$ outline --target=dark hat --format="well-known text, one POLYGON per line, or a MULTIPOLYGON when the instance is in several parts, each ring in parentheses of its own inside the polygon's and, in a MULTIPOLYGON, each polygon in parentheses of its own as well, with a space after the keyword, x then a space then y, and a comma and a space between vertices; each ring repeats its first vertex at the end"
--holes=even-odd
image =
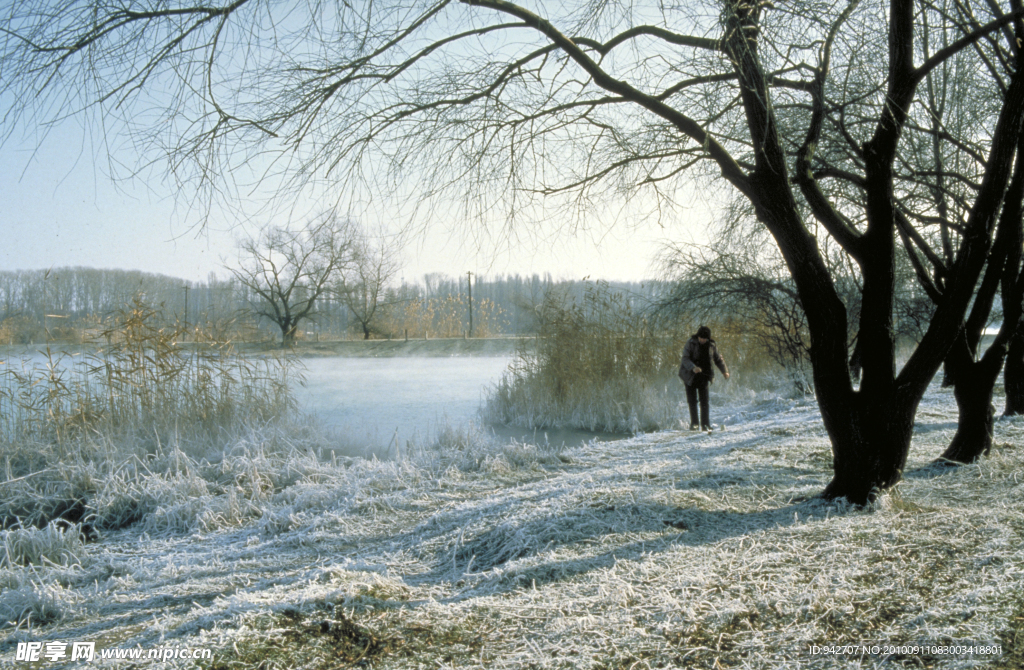
POLYGON ((711 339, 711 329, 707 326, 701 326, 695 335, 699 338, 711 339))

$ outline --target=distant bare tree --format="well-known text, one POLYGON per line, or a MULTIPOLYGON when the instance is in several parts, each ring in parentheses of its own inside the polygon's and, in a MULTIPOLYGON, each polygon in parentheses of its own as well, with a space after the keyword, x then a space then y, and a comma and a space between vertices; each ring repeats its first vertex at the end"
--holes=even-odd
POLYGON ((389 304, 386 291, 401 268, 400 256, 401 250, 400 242, 383 234, 375 235, 361 234, 354 243, 353 258, 347 269, 341 273, 334 289, 356 320, 363 332, 364 339, 369 339, 380 310, 389 304))
POLYGON ((355 261, 356 243, 353 223, 329 214, 296 232, 276 226, 265 227, 258 235, 239 241, 239 268, 228 268, 241 285, 250 293, 249 302, 255 314, 270 320, 281 329, 283 347, 293 345, 300 320, 314 317, 317 303, 337 274, 353 266, 355 261))

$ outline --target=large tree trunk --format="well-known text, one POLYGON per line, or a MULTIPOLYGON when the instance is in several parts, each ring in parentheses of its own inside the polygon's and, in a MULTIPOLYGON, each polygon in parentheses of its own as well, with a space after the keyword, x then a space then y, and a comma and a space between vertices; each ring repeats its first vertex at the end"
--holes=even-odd
MULTIPOLYGON (((997 351, 991 346, 981 361, 974 361, 980 337, 980 328, 968 325, 961 328, 944 362, 944 387, 952 386, 958 410, 958 429, 952 441, 940 457, 944 461, 959 463, 971 463, 990 452, 994 431, 994 409, 992 402, 994 384, 1005 354, 1005 344, 997 351)), ((980 293, 974 305, 977 311, 980 302, 986 297, 980 293)), ((982 306, 984 313, 982 317, 986 319, 991 308, 982 306)), ((990 260, 990 270, 987 274, 986 281, 993 273, 990 260)), ((1001 270, 1001 265, 993 271, 997 275, 1001 270)), ((972 319, 977 316, 972 309, 972 319)))
MULTIPOLYGON (((952 380, 959 413, 959 426, 953 440, 941 457, 950 462, 971 463, 988 454, 993 443, 995 409, 992 403, 994 385, 1012 343, 1019 339, 1024 285, 1020 280, 1021 245, 1024 240, 1024 229, 1021 214, 1024 207, 1024 134, 1018 140, 1018 149, 1013 175, 1008 188, 985 274, 977 293, 967 322, 961 330, 945 361, 947 378, 952 380), (979 361, 974 362, 999 286, 1002 287, 1003 323, 998 334, 979 361)), ((1007 378, 1014 374, 1007 371, 1007 378)))
POLYGON ((1024 414, 1024 327, 1018 327, 1010 343, 1005 364, 1004 375, 1005 400, 1004 415, 1009 416, 1024 414))
POLYGON ((989 453, 993 444, 995 408, 992 403, 994 384, 1005 358, 1006 344, 994 344, 980 361, 962 361, 957 363, 955 370, 954 393, 958 407, 958 429, 952 441, 939 459, 954 463, 972 463, 989 453))
MULTIPOLYGON (((901 475, 909 446, 909 430, 890 430, 896 425, 912 422, 916 401, 900 407, 891 401, 894 395, 893 347, 891 317, 893 280, 892 225, 857 244, 868 265, 864 267, 864 297, 858 338, 864 355, 863 380, 860 392, 853 389, 849 365, 847 313, 818 248, 817 240, 805 226, 789 180, 786 155, 779 141, 774 113, 765 102, 769 99, 756 48, 758 3, 730 2, 727 47, 740 75, 743 104, 756 147, 757 168, 744 186, 758 216, 775 239, 794 280, 811 335, 811 359, 817 399, 832 446, 834 477, 822 495, 829 498, 845 497, 855 504, 867 503, 874 491, 893 485, 901 475)), ((879 191, 891 210, 891 194, 884 185, 879 191)))
POLYGON ((279 324, 282 331, 282 348, 289 348, 294 346, 297 333, 297 325, 287 323, 279 324))
POLYGON ((812 336, 811 356, 817 400, 832 447, 834 476, 821 495, 829 499, 844 497, 854 504, 865 504, 900 480, 908 457, 916 408, 932 375, 939 366, 952 334, 944 340, 934 334, 921 345, 932 352, 930 367, 921 367, 897 381, 895 374, 895 341, 890 319, 893 291, 893 241, 891 231, 869 238, 863 266, 865 281, 858 341, 862 344, 863 379, 859 390, 854 390, 850 375, 846 310, 830 281, 812 241, 789 233, 775 222, 796 215, 782 207, 778 197, 766 194, 759 200, 761 220, 769 222, 776 238, 797 284, 812 336))
POLYGON ((892 396, 866 395, 859 391, 852 402, 842 407, 826 408, 822 403, 822 412, 832 444, 834 476, 822 494, 827 500, 844 497, 854 504, 864 504, 872 500, 879 492, 896 484, 902 477, 910 447, 914 417, 920 397, 907 397, 894 401, 892 396))

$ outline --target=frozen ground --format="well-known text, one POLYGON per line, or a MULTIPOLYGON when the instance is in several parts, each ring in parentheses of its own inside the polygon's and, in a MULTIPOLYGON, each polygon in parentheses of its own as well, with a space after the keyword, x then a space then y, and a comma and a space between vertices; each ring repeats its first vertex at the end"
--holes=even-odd
MULTIPOLYGON (((712 395, 713 411, 728 429, 714 436, 668 431, 559 451, 524 445, 489 447, 458 435, 404 462, 322 461, 297 447, 287 458, 261 454, 254 436, 237 463, 216 466, 232 473, 223 487, 202 487, 189 471, 214 464, 192 464, 161 485, 196 490, 160 501, 139 523, 85 545, 68 542, 62 552, 27 566, 9 558, 0 572, 0 612, 9 623, 0 632, 0 661, 4 666, 57 668, 61 662, 18 663, 17 642, 95 641, 97 648, 211 649, 213 668, 723 668, 1022 667, 1024 611, 1024 419, 998 421, 995 453, 979 465, 950 469, 930 465, 956 430, 952 394, 933 388, 921 406, 906 481, 868 510, 813 499, 828 481, 831 458, 814 402, 756 394, 712 395), (948 653, 950 645, 1000 647, 998 653, 948 653), (845 644, 838 656, 821 652, 845 644)), ((109 661, 93 666, 132 667, 191 666, 190 661, 109 661)))

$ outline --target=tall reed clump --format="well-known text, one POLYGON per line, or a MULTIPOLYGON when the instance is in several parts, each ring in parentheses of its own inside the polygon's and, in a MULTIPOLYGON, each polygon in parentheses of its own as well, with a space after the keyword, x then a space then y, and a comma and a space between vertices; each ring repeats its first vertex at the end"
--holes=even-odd
MULTIPOLYGON (((137 490, 139 501, 146 497, 143 478, 178 477, 196 470, 196 463, 223 460, 217 452, 253 425, 266 425, 292 413, 296 407, 287 383, 290 363, 284 358, 238 356, 228 345, 204 342, 201 333, 189 332, 189 344, 183 344, 184 329, 179 326, 166 327, 160 311, 138 298, 115 316, 102 335, 107 346, 85 355, 56 354, 48 350, 41 356, 18 365, 9 360, 0 372, 0 460, 5 476, 0 483, 0 528, 42 526, 54 519, 97 522, 98 497, 115 494, 109 483, 118 480, 120 492, 137 490), (130 470, 132 482, 121 481, 130 470)), ((140 508, 116 518, 131 521, 140 519, 140 508)))
POLYGON ((611 290, 603 282, 587 286, 581 301, 556 292, 549 294, 542 304, 538 337, 519 348, 511 365, 486 402, 484 412, 487 420, 532 427, 570 427, 613 432, 634 432, 652 430, 678 424, 680 391, 677 375, 679 356, 686 337, 681 333, 661 332, 643 311, 635 306, 629 296, 611 290))

